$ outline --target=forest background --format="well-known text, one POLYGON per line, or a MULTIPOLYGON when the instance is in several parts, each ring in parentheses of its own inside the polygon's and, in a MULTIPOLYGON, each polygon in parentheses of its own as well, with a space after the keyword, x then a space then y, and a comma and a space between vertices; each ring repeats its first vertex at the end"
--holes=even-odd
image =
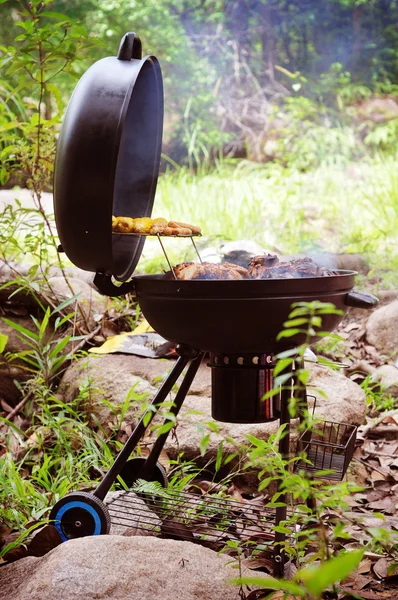
MULTIPOLYGON (((205 225, 212 218, 211 232, 226 239, 251 238, 267 247, 288 252, 315 250, 367 252, 379 268, 388 260, 387 278, 393 278, 398 217, 398 176, 395 171, 398 134, 398 4, 396 0, 205 0, 198 1, 134 0, 26 2, 0 1, 0 64, 2 79, 0 86, 0 186, 26 185, 27 175, 18 159, 18 142, 29 136, 22 124, 36 119, 39 102, 42 124, 55 139, 67 102, 78 79, 93 61, 107 55, 115 55, 122 35, 130 29, 142 37, 144 52, 159 57, 165 85, 165 122, 162 172, 168 171, 158 187, 157 210, 205 225), (42 87, 32 74, 40 59, 31 36, 34 23, 28 8, 42 6, 39 22, 44 39, 48 32, 47 51, 56 38, 57 51, 44 58, 43 66, 49 76, 42 87), (348 219, 348 213, 360 215, 359 220, 348 219), (33 70, 28 70, 25 59, 30 57, 33 70)), ((51 190, 51 172, 44 189, 51 190)))

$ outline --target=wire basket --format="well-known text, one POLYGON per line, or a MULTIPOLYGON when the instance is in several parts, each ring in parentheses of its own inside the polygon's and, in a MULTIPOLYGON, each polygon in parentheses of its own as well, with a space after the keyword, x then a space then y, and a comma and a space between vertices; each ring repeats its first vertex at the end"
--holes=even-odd
POLYGON ((353 425, 328 421, 323 421, 315 425, 313 430, 306 430, 299 438, 297 444, 297 454, 304 453, 306 460, 300 460, 295 463, 295 471, 304 470, 312 474, 316 477, 322 477, 333 480, 342 480, 346 472, 354 453, 357 427, 353 425), (322 473, 318 474, 319 471, 330 471, 330 473, 322 473))

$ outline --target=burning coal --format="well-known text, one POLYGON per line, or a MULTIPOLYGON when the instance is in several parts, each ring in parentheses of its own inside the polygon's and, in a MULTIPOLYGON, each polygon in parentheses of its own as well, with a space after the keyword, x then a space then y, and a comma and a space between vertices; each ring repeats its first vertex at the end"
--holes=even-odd
POLYGON ((247 268, 242 267, 231 263, 215 264, 206 262, 201 263, 189 262, 182 263, 173 267, 173 271, 166 273, 165 278, 170 279, 175 278, 181 280, 231 280, 254 279, 289 279, 319 277, 327 277, 336 275, 336 272, 317 265, 310 257, 300 258, 285 262, 280 262, 277 255, 266 254, 268 255, 256 256, 250 262, 247 268))

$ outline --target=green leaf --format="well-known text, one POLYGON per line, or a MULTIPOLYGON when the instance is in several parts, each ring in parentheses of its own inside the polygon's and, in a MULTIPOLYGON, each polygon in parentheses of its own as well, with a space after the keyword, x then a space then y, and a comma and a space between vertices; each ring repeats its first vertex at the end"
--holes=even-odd
POLYGON ((300 598, 306 598, 306 590, 301 586, 296 583, 290 581, 284 580, 279 580, 271 578, 249 577, 244 577, 233 580, 232 583, 236 585, 257 586, 261 588, 267 588, 271 590, 281 590, 297 596, 300 598))
POLYGON ((313 596, 318 597, 331 586, 337 582, 345 579, 359 564, 364 554, 364 550, 357 550, 359 551, 346 552, 317 566, 312 565, 301 570, 296 573, 295 579, 302 581, 306 588, 313 596))
POLYGON ((259 492, 263 490, 268 487, 271 482, 277 478, 274 477, 267 477, 267 478, 261 481, 258 487, 258 490, 259 492))
POLYGON ((258 438, 251 434, 246 434, 246 436, 245 436, 251 444, 255 445, 254 446, 262 449, 266 447, 266 443, 265 441, 258 438))
POLYGON ((274 369, 273 375, 275 377, 280 373, 284 371, 289 366, 294 362, 293 358, 283 358, 278 361, 274 369))
POLYGON ((303 318, 298 318, 292 319, 287 321, 283 324, 284 328, 288 328, 295 327, 308 323, 308 318, 301 317, 303 318))
POLYGON ((39 327, 39 336, 41 340, 43 338, 47 328, 49 322, 50 316, 51 315, 50 308, 48 307, 45 312, 42 322, 39 327))
POLYGON ((66 337, 58 341, 58 343, 57 343, 49 354, 50 359, 51 359, 57 356, 65 347, 69 342, 71 338, 71 336, 66 336, 66 337))
POLYGON ((38 341, 39 340, 39 336, 35 333, 12 321, 6 318, 3 318, 3 321, 24 336, 34 341, 38 341))
POLYGON ((162 425, 157 429, 156 430, 157 436, 159 436, 165 433, 167 433, 173 428, 175 423, 172 421, 168 421, 162 425))
POLYGON ((205 456, 204 455, 206 452, 210 438, 210 434, 207 434, 201 439, 200 444, 200 450, 201 456, 205 456))
POLYGON ((8 340, 8 336, 4 334, 0 333, 0 354, 4 352, 8 340))
POLYGON ((216 460, 215 467, 215 471, 218 472, 220 468, 222 463, 223 451, 223 444, 222 440, 221 440, 218 446, 216 460))
POLYGON ((301 330, 297 328, 292 328, 294 329, 285 330, 281 331, 278 335, 277 337, 277 341, 278 341, 283 338, 287 338, 292 337, 300 333, 306 333, 306 331, 305 330, 301 330))

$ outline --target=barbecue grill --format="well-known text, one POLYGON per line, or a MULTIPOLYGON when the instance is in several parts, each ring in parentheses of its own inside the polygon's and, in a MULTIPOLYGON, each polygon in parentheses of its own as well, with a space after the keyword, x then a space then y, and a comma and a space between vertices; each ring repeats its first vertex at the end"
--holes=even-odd
MULTIPOLYGON (((198 369, 206 354, 210 355, 209 366, 212 370, 212 414, 216 420, 240 423, 266 422, 278 419, 286 426, 287 435, 281 439, 279 450, 286 458, 289 453, 289 401, 297 386, 296 370, 274 398, 262 399, 273 388, 274 354, 304 342, 303 335, 277 339, 293 303, 317 300, 334 304, 342 313, 325 315, 321 330, 332 331, 350 306, 369 309, 378 302, 374 296, 353 290, 356 272, 339 270, 329 277, 314 277, 277 280, 207 280, 181 281, 177 279, 165 279, 163 275, 135 276, 134 271, 144 244, 145 236, 111 233, 111 215, 142 217, 151 215, 159 169, 163 116, 163 95, 161 71, 157 59, 152 56, 142 57, 140 40, 134 33, 127 33, 122 40, 117 57, 104 58, 90 67, 80 80, 71 98, 59 136, 54 177, 54 206, 61 251, 65 252, 74 264, 95 274, 94 282, 99 292, 116 297, 133 291, 146 319, 159 334, 176 344, 179 358, 104 478, 93 493, 74 492, 59 501, 52 509, 51 516, 63 539, 109 533, 110 516, 120 518, 116 504, 107 508, 103 501, 112 484, 121 479, 128 488, 141 479, 167 485, 167 475, 158 460, 167 437, 167 432, 158 436, 148 457, 130 457, 154 416, 186 368, 171 410, 174 415, 178 414, 198 369)), ((340 479, 346 471, 355 440, 355 428, 349 429, 349 440, 328 438, 329 433, 336 425, 330 423, 323 436, 312 439, 312 433, 307 431, 299 443, 299 449, 309 449, 316 454, 314 468, 331 468, 340 479), (328 462, 318 462, 328 453, 328 462)), ((276 574, 283 572, 283 534, 277 532, 272 540, 276 574)), ((230 522, 236 515, 236 504, 224 500, 223 508, 230 522)), ((273 517, 277 525, 286 518, 286 508, 280 506, 273 517)), ((269 530, 269 511, 259 515, 269 530)), ((136 522, 125 509, 124 521, 131 524, 136 522)), ((302 403, 306 405, 306 390, 301 389, 302 403)), ((130 499, 128 490, 123 507, 130 499)))

